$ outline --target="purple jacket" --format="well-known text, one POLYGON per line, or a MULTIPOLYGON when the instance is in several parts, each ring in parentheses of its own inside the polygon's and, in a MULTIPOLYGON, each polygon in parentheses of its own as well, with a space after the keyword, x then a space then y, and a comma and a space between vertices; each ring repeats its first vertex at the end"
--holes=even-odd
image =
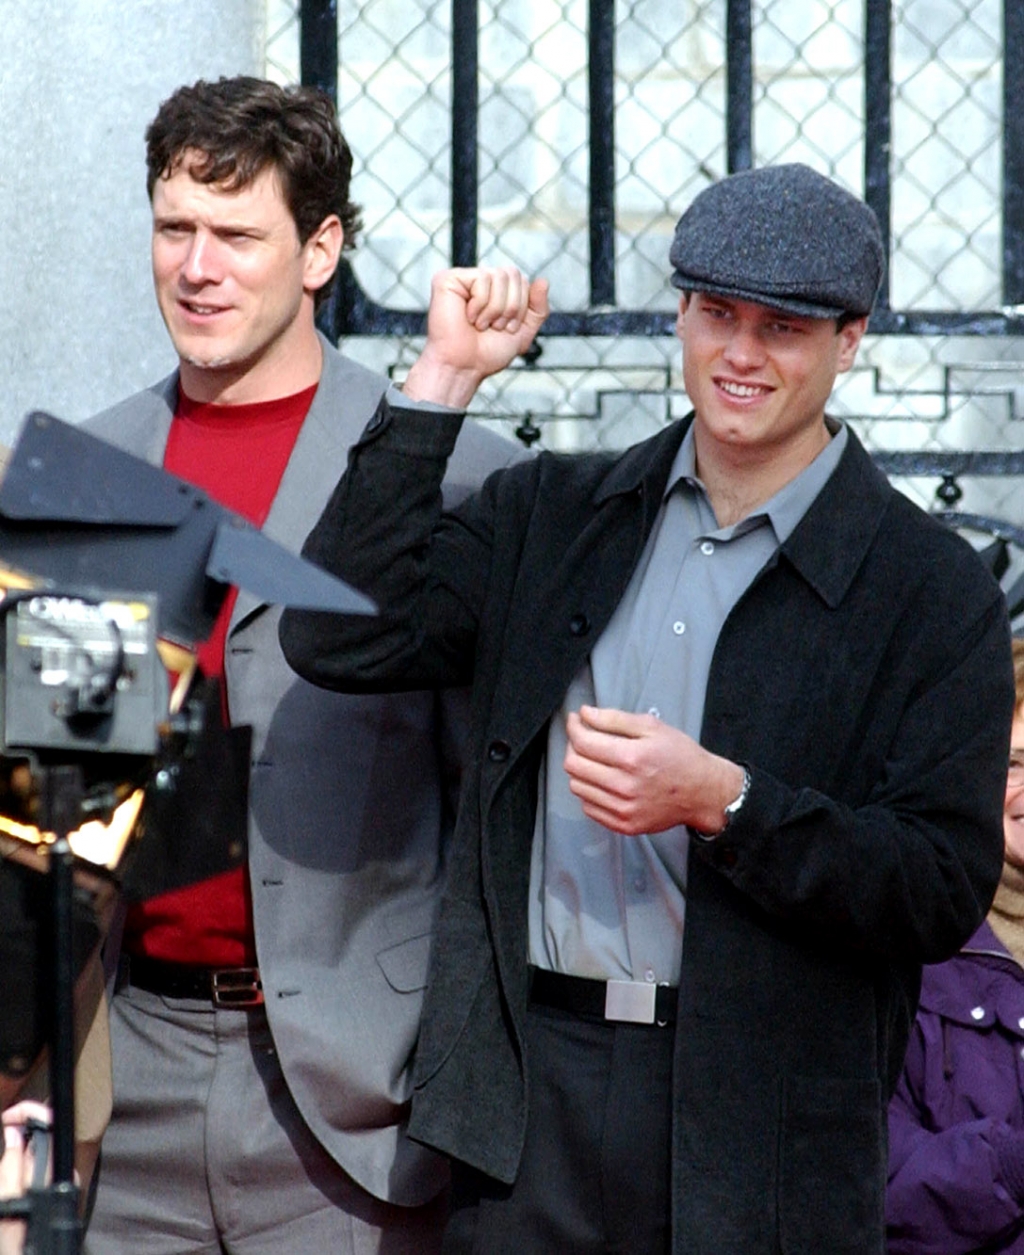
POLYGON ((985 922, 958 955, 944 963, 924 968, 919 1010, 910 1041, 905 1067, 889 1109, 890 1158, 887 1203, 888 1238, 890 1255, 953 1255, 979 1251, 1024 1253, 1024 972, 985 922))

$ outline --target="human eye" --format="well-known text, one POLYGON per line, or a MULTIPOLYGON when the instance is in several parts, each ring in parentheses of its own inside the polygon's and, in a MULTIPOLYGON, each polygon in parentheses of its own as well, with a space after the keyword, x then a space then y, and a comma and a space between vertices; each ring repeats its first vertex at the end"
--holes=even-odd
POLYGON ((729 318, 731 312, 727 306, 710 303, 705 303, 704 310, 706 316, 715 321, 724 321, 729 318))
POLYGON ((221 228, 217 233, 218 237, 234 247, 243 248, 251 244, 257 240, 258 234, 254 229, 241 225, 231 225, 221 228))

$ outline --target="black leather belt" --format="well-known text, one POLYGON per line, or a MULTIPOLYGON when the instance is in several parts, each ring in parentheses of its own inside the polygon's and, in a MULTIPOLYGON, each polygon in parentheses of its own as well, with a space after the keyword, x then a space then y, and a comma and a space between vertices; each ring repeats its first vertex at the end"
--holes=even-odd
POLYGON ((675 987, 639 982, 611 980, 605 981, 557 973, 531 966, 530 1002, 568 1012, 572 1014, 614 1022, 649 1024, 663 1027, 675 1023, 677 991, 675 987))
POLYGON ((216 1007, 239 1008, 259 1006, 265 1002, 259 971, 257 967, 221 968, 184 964, 138 956, 123 956, 122 960, 128 984, 161 996, 209 1001, 216 1007))

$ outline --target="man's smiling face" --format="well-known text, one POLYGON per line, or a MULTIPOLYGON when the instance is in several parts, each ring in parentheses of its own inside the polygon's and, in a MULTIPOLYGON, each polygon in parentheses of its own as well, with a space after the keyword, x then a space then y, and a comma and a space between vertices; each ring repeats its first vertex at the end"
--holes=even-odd
POLYGON ((699 291, 681 299, 676 331, 683 345, 684 385, 695 411, 698 435, 742 455, 788 458, 824 439, 824 410, 837 374, 851 368, 867 319, 856 319, 838 330, 836 320, 794 315, 758 304, 699 291))

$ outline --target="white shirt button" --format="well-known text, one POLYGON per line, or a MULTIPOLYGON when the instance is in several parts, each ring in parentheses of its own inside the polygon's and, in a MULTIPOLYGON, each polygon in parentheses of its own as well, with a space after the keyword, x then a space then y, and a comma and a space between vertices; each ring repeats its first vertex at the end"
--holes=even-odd
POLYGON ((709 556, 713 554, 715 550, 715 546, 713 542, 706 540, 700 546, 701 553, 707 556, 709 556))
MULTIPOLYGON (((655 706, 651 706, 648 710, 648 714, 656 718, 660 718, 661 713, 659 708, 655 706)), ((1024 1027, 1024 1024, 1021 1025, 1024 1027)))
POLYGON ((677 636, 681 636, 686 631, 686 624, 682 621, 675 621, 672 626, 672 630, 677 636))
POLYGON ((975 1006, 970 1013, 973 1020, 978 1021, 983 1019, 985 1015, 985 1011, 983 1007, 979 1006, 975 1006))
POLYGON ((655 983, 655 973, 653 969, 649 968, 644 971, 644 978, 647 983, 655 983))

